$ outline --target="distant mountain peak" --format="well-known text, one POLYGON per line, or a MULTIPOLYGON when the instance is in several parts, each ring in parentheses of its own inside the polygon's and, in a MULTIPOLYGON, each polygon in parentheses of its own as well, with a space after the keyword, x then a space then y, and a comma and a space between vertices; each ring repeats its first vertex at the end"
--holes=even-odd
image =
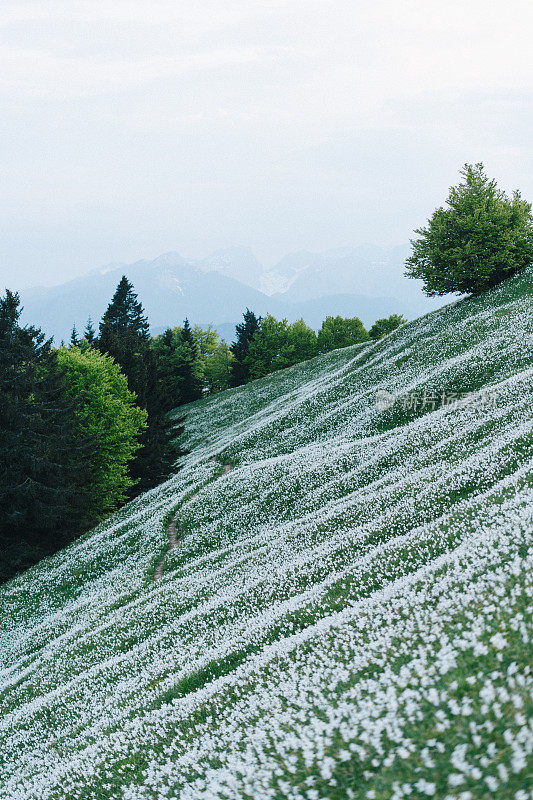
POLYGON ((142 262, 147 263, 153 268, 166 267, 173 267, 186 265, 190 265, 191 262, 187 260, 176 251, 170 251, 159 256, 155 259, 149 262, 142 262))
POLYGON ((244 246, 237 246, 218 249, 204 259, 194 262, 198 267, 206 272, 215 271, 239 281, 254 288, 260 288, 260 279, 265 267, 257 259, 251 248, 244 246))
POLYGON ((368 258, 363 258, 360 248, 345 248, 321 254, 303 250, 288 254, 269 270, 264 268, 248 246, 220 248, 202 261, 188 261, 175 251, 167 252, 152 260, 143 259, 131 264, 117 263, 107 265, 59 286, 29 289, 22 292, 23 321, 37 325, 58 341, 67 338, 74 322, 78 330, 83 330, 89 316, 95 321, 100 319, 110 301, 121 275, 125 274, 132 282, 154 331, 181 324, 186 315, 193 323, 205 325, 212 323, 230 337, 246 306, 263 316, 267 313, 291 321, 303 317, 310 326, 318 328, 327 315, 358 316, 367 325, 391 313, 401 313, 410 319, 447 301, 431 301, 424 297, 415 282, 404 277, 401 248, 387 249, 364 245, 368 258))

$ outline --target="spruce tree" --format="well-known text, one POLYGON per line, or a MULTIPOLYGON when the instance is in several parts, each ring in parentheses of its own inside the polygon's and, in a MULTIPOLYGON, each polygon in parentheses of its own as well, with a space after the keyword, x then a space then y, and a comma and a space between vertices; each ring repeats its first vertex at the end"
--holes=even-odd
POLYGON ((261 326, 261 317, 258 318, 254 313, 247 308, 243 316, 243 321, 236 326, 236 341, 229 347, 234 357, 231 367, 230 385, 234 387, 241 385, 250 380, 250 371, 247 359, 250 344, 254 336, 261 326))
POLYGON ((100 324, 100 336, 106 336, 111 332, 134 333, 144 340, 149 340, 149 325, 141 303, 138 299, 131 283, 124 274, 118 285, 112 300, 107 309, 100 324))
POLYGON ((159 393, 159 382, 156 356, 150 342, 148 321, 131 283, 123 276, 100 324, 98 347, 100 351, 111 355, 120 366, 127 378, 129 390, 135 393, 138 405, 148 412, 147 427, 140 439, 141 447, 130 466, 130 474, 137 484, 130 492, 131 496, 153 487, 171 475, 176 469, 176 460, 182 452, 175 441, 182 432, 166 414, 167 409, 159 393))
POLYGON ((181 449, 179 440, 184 431, 183 418, 174 421, 167 412, 175 406, 172 398, 161 390, 160 368, 155 351, 151 347, 146 354, 149 379, 145 395, 148 424, 140 439, 140 449, 130 468, 130 475, 136 484, 130 493, 132 497, 160 484, 178 470, 177 460, 187 452, 181 449))
POLYGON ((149 325, 142 306, 128 279, 123 276, 103 317, 99 327, 98 349, 103 353, 111 355, 120 366, 127 378, 129 389, 135 392, 139 406, 147 408, 148 383, 150 379, 148 373, 149 325))
POLYGON ((191 327, 188 318, 186 318, 180 332, 180 338, 182 343, 187 345, 190 347, 193 357, 196 358, 197 354, 197 347, 191 327))
POLYGON ((179 458, 187 452, 181 448, 179 440, 184 431, 183 417, 173 421, 162 409, 157 410, 153 405, 148 416, 148 425, 140 439, 140 450, 130 467, 130 476, 136 482, 129 495, 133 497, 158 485, 177 471, 179 458))
POLYGON ((75 325, 73 325, 73 326, 70 338, 70 346, 73 347, 78 347, 80 343, 79 336, 78 338, 77 330, 75 325))
POLYGON ((21 311, 19 295, 8 290, 0 302, 0 428, 2 432, 0 451, 0 576, 4 579, 62 546, 93 521, 90 482, 90 467, 96 445, 94 440, 81 434, 75 411, 75 401, 67 396, 63 375, 58 365, 51 343, 38 328, 18 325, 21 311))
POLYGON ((179 362, 178 369, 181 381, 180 392, 180 405, 189 403, 201 398, 203 393, 202 381, 199 376, 197 366, 198 349, 191 329, 187 317, 180 333, 180 339, 177 357, 179 362))
POLYGON ((84 338, 86 342, 90 345, 94 344, 96 339, 95 330, 92 322, 91 317, 89 317, 84 332, 84 338))
POLYGON ((179 343, 179 334, 176 329, 167 328, 163 334, 152 339, 152 348, 154 353, 156 365, 159 398, 161 406, 165 411, 169 411, 181 404, 181 392, 182 378, 180 372, 179 343))
POLYGON ((152 339, 152 348, 155 358, 158 383, 158 396, 161 406, 167 411, 200 398, 203 394, 202 365, 198 346, 187 320, 186 319, 183 328, 167 329, 159 336, 152 339))

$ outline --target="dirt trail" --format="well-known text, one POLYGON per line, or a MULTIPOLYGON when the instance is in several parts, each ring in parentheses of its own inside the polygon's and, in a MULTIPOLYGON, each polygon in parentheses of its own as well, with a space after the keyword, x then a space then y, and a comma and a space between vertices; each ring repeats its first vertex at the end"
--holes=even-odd
POLYGON ((154 581, 158 581, 162 578, 163 567, 167 554, 176 547, 179 541, 182 537, 182 532, 176 529, 175 517, 171 519, 168 527, 169 543, 169 547, 167 551, 160 561, 154 573, 154 581))
MULTIPOLYGON (((168 526, 169 544, 168 550, 163 556, 158 564, 154 573, 154 581, 159 581, 162 577, 164 562, 169 552, 176 548, 179 542, 183 537, 183 531, 182 531, 176 527, 176 514, 171 520, 168 526)), ((223 476, 235 468, 233 464, 230 463, 223 465, 223 476)), ((210 462, 220 463, 218 456, 214 456, 209 459, 210 462)))
MULTIPOLYGON (((224 475, 231 471, 234 467, 233 468, 233 464, 229 463, 224 465, 223 466, 223 473, 224 475)), ((214 456, 209 459, 210 462, 215 462, 220 463, 218 456, 214 456)))

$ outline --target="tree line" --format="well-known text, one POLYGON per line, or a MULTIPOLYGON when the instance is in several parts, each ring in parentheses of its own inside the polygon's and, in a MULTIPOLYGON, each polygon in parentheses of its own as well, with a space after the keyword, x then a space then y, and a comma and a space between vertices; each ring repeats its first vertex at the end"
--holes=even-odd
POLYGON ((184 451, 179 443, 184 429, 184 416, 170 416, 169 412, 209 394, 235 386, 329 350, 371 338, 358 319, 327 318, 317 336, 302 320, 290 324, 267 315, 263 320, 247 309, 242 323, 236 327, 236 341, 229 347, 214 328, 191 327, 188 321, 157 336, 150 336, 148 320, 129 280, 123 276, 96 332, 90 319, 82 335, 73 328, 69 343, 56 348, 39 328, 20 324, 21 304, 19 295, 8 290, 0 300, 0 567, 0 580, 4 580, 63 546, 135 496, 157 485, 173 474, 184 451))
POLYGON ((235 387, 327 352, 371 340, 376 340, 390 333, 405 321, 402 315, 393 314, 388 317, 377 320, 367 332, 359 317, 347 318, 328 316, 317 333, 301 319, 289 324, 286 319, 278 320, 271 315, 260 318, 247 308, 242 322, 236 327, 236 339, 230 348, 232 359, 229 376, 229 386, 235 387))
POLYGON ((162 334, 153 338, 152 343, 160 376, 158 391, 167 406, 171 408, 194 401, 205 395, 235 387, 327 352, 362 342, 380 338, 393 330, 406 320, 400 315, 394 314, 376 321, 367 332, 359 318, 326 317, 318 334, 301 319, 289 324, 286 319, 277 320, 271 314, 261 318, 247 308, 242 321, 236 326, 234 343, 228 346, 212 326, 206 328, 196 325, 191 328, 187 318, 182 327, 169 328, 162 334))

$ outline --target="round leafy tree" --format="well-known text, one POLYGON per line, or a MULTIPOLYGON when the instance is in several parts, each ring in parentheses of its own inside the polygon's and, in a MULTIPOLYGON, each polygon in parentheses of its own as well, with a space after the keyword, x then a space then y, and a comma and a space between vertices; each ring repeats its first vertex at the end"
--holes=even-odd
POLYGON ((393 331, 407 320, 402 316, 404 315, 392 314, 387 318, 380 318, 374 323, 368 332, 371 339, 379 339, 387 335, 393 331))
POLYGON ((323 322, 317 337, 317 341, 319 352, 324 353, 329 352, 333 350, 350 346, 354 344, 363 342, 369 340, 369 335, 360 319, 356 317, 352 318, 343 318, 340 316, 333 317, 329 315, 323 322))
POLYGON ((136 405, 136 395, 128 390, 127 380, 114 359, 89 347, 83 350, 77 347, 61 348, 57 352, 57 361, 63 371, 68 395, 75 399, 79 428, 83 435, 90 436, 98 443, 91 462, 91 485, 94 493, 93 510, 99 518, 116 508, 128 498, 128 492, 135 483, 128 473, 128 465, 141 445, 139 439, 146 427, 147 412, 136 405))
POLYGON ((461 173, 465 181, 450 189, 446 208, 438 208, 428 222, 427 227, 415 230, 420 238, 411 241, 413 252, 407 260, 407 276, 424 280, 424 292, 430 296, 458 293, 478 294, 494 286, 533 263, 533 220, 530 204, 523 200, 516 190, 510 198, 485 175, 482 162, 475 165, 465 165, 461 173))

